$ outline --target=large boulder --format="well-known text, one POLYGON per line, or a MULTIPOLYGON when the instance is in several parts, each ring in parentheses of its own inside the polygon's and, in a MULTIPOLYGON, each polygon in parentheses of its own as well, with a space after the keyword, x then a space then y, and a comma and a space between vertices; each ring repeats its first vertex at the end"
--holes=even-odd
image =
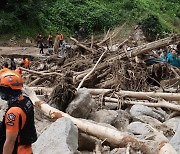
POLYGON ((46 130, 42 133, 36 142, 32 145, 33 151, 34 154, 51 154, 49 153, 56 154, 74 154, 78 147, 78 130, 76 126, 74 125, 70 119, 64 117, 59 119, 55 122, 46 130))
POLYGON ((129 124, 132 120, 132 119, 131 115, 127 112, 123 110, 118 110, 116 111, 118 114, 118 116, 115 120, 113 124, 113 126, 117 128, 118 130, 122 131, 126 131, 126 129, 129 124))
POLYGON ((102 123, 112 124, 115 120, 117 118, 118 114, 116 111, 111 110, 107 110, 103 109, 105 110, 101 110, 93 112, 90 114, 89 119, 90 119, 97 122, 102 123))
POLYGON ((164 136, 162 132, 160 132, 148 124, 147 124, 140 122, 131 122, 133 123, 129 124, 127 128, 128 132, 133 133, 133 134, 138 136, 140 138, 146 138, 148 140, 153 140, 158 142, 159 144, 163 142, 168 142, 168 139, 164 136))
POLYGON ((84 88, 79 92, 78 92, 77 96, 75 98, 68 106, 66 110, 66 114, 67 113, 72 116, 78 118, 84 118, 86 119, 91 111, 95 104, 95 100, 91 98, 90 94, 86 88, 84 88))
POLYGON ((169 143, 172 145, 177 152, 179 154, 180 152, 180 138, 179 140, 180 136, 180 122, 174 136, 173 137, 170 141, 169 143))
POLYGON ((172 128, 167 126, 167 125, 163 123, 156 119, 149 116, 143 115, 141 115, 136 117, 132 120, 134 121, 138 121, 151 125, 151 126, 159 131, 162 131, 165 136, 168 137, 172 137, 174 134, 174 132, 172 128))
POLYGON ((176 131, 180 122, 180 116, 179 116, 172 118, 164 122, 164 124, 175 131, 176 131))
POLYGON ((167 116, 165 112, 162 112, 162 109, 161 111, 154 108, 152 108, 142 105, 133 105, 130 110, 130 114, 135 117, 138 116, 142 115, 146 115, 157 119, 160 121, 164 121, 166 117, 167 116))

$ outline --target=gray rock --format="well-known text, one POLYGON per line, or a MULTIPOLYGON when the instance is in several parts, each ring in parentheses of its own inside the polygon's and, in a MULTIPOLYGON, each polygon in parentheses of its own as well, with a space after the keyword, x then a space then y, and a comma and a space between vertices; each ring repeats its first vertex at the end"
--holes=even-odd
POLYGON ((115 126, 118 130, 122 131, 126 131, 127 126, 129 125, 130 121, 132 121, 132 118, 130 114, 129 113, 124 111, 125 110, 117 110, 118 116, 115 120, 115 123, 114 121, 113 126, 115 126))
POLYGON ((83 151, 84 150, 93 151, 95 148, 96 141, 95 138, 90 137, 90 136, 83 133, 79 133, 78 140, 78 150, 83 151))
POLYGON ((102 123, 112 124, 115 120, 117 118, 118 114, 116 111, 111 110, 107 110, 103 109, 105 110, 101 110, 93 112, 92 112, 88 118, 89 119, 90 119, 97 122, 102 123))
POLYGON ((78 130, 76 126, 72 123, 70 119, 66 118, 60 118, 55 122, 46 130, 43 132, 36 142, 32 145, 33 151, 34 154, 51 154, 49 153, 56 154, 74 154, 78 147, 78 130))
POLYGON ((84 118, 86 119, 91 111, 92 109, 95 105, 96 104, 94 99, 92 99, 87 89, 85 88, 83 88, 78 94, 74 100, 69 104, 66 110, 66 113, 70 114, 72 116, 78 118, 84 118))
POLYGON ((133 105, 130 110, 130 114, 135 117, 138 116, 142 115, 146 115, 157 119, 161 121, 164 121, 165 119, 165 115, 163 115, 162 111, 156 110, 158 109, 148 107, 143 105, 133 105))
POLYGON ((180 122, 174 136, 173 137, 170 141, 169 143, 172 145, 178 154, 180 153, 180 138, 179 140, 180 136, 180 122))
POLYGON ((164 124, 175 131, 176 131, 176 130, 178 127, 180 120, 180 116, 179 116, 172 118, 164 122, 164 124))
POLYGON ((160 143, 164 141, 167 142, 168 142, 168 139, 164 136, 162 132, 160 132, 148 124, 143 123, 139 122, 132 122, 132 123, 128 125, 127 130, 131 133, 136 134, 134 135, 139 135, 136 137, 143 139, 143 138, 148 140, 152 140, 156 141, 160 143))
POLYGON ((172 137, 174 134, 174 132, 172 128, 167 126, 166 124, 162 123, 156 119, 149 116, 144 115, 140 115, 140 116, 135 117, 133 121, 138 121, 151 125, 151 126, 159 131, 162 131, 165 136, 168 137, 172 137))
POLYGON ((150 126, 150 125, 144 123, 138 122, 132 122, 132 123, 128 125, 127 130, 132 133, 136 135, 141 135, 151 133, 149 132, 153 133, 153 130, 150 126))

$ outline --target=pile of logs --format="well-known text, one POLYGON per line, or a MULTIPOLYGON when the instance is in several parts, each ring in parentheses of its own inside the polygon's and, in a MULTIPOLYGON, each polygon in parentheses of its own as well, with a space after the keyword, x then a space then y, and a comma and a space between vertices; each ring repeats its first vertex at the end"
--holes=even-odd
MULTIPOLYGON (((101 98, 101 106, 108 104, 122 109, 128 109, 133 105, 141 105, 156 108, 162 108, 169 113, 180 112, 180 106, 176 103, 180 101, 180 94, 175 92, 179 89, 174 89, 172 94, 172 89, 161 85, 160 81, 148 74, 147 67, 144 63, 138 63, 134 58, 138 56, 157 48, 166 46, 170 44, 175 43, 180 40, 180 33, 160 40, 135 47, 131 51, 127 51, 122 48, 128 41, 128 39, 120 43, 114 51, 112 40, 119 33, 115 31, 111 33, 108 31, 104 38, 99 42, 94 41, 92 36, 90 43, 82 43, 74 38, 70 38, 77 46, 75 50, 77 51, 85 50, 86 54, 81 55, 77 54, 70 59, 63 59, 59 65, 58 64, 59 59, 54 58, 52 62, 47 62, 47 59, 42 59, 40 60, 43 65, 41 70, 35 61, 32 61, 32 70, 21 68, 23 72, 23 76, 27 85, 24 89, 24 93, 30 97, 36 107, 40 109, 45 115, 53 119, 61 118, 63 116, 71 119, 81 131, 97 138, 103 142, 105 141, 116 147, 124 147, 137 149, 143 153, 152 154, 158 153, 161 154, 167 153, 177 154, 171 144, 164 140, 158 140, 158 144, 156 148, 152 147, 147 142, 129 134, 129 133, 121 131, 97 124, 98 123, 93 123, 86 119, 81 119, 75 118, 51 106, 46 102, 39 99, 36 94, 52 96, 52 91, 56 94, 55 96, 59 97, 68 86, 63 86, 68 84, 60 84, 66 73, 70 71, 72 74, 72 87, 76 87, 76 90, 72 88, 71 99, 75 97, 72 93, 77 94, 77 92, 81 91, 81 87, 86 87, 93 98, 101 98), (148 78, 150 78, 157 83, 158 83, 159 87, 154 87, 147 82, 148 78), (57 85, 61 85, 62 89, 56 91, 55 88, 57 85), (74 68, 76 66, 81 66, 82 63, 83 67, 74 68)), ((166 79, 175 78, 179 80, 180 71, 179 70, 168 65, 165 66, 168 68, 168 75, 162 79, 166 79)))

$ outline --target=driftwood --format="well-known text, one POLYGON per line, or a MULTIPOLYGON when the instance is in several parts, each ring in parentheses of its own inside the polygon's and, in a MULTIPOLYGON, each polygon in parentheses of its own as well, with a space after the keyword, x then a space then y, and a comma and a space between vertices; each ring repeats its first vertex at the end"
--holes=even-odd
POLYGON ((84 45, 80 43, 74 38, 70 37, 70 39, 76 43, 76 45, 80 47, 85 49, 86 50, 91 52, 94 53, 94 52, 92 48, 89 48, 84 45))
POLYGON ((28 84, 28 86, 32 86, 36 84, 38 82, 40 82, 38 81, 42 78, 37 77, 39 78, 37 78, 33 81, 28 84))
POLYGON ((135 48, 130 52, 129 52, 127 56, 130 57, 134 57, 138 55, 146 52, 157 48, 166 46, 172 43, 176 42, 180 40, 180 34, 175 34, 177 35, 173 35, 173 36, 158 40, 144 45, 139 46, 135 48))
POLYGON ((174 148, 173 148, 171 144, 167 143, 165 143, 160 150, 158 154, 177 154, 177 153, 174 148))
POLYGON ((132 50, 119 56, 114 57, 108 60, 108 61, 112 61, 113 60, 127 58, 127 57, 130 58, 137 56, 151 50, 156 49, 160 47, 163 47, 168 45, 179 41, 180 39, 180 34, 175 34, 175 35, 162 39, 152 42, 148 43, 144 45, 139 45, 141 46, 136 47, 132 50))
MULTIPOLYGON (((79 72, 74 72, 74 81, 78 81, 82 79, 86 74, 92 70, 92 68, 86 70, 85 71, 79 72)), ((108 67, 110 65, 107 63, 101 63, 103 64, 99 64, 94 70, 94 71, 98 71, 98 72, 108 67)))
POLYGON ((83 80, 82 80, 77 88, 77 92, 78 91, 80 87, 81 87, 83 83, 89 75, 93 72, 100 61, 105 53, 107 52, 107 50, 104 52, 103 53, 100 57, 91 71, 85 76, 84 76, 83 80))
POLYGON ((103 140, 105 140, 112 144, 120 146, 120 147, 125 146, 129 143, 133 144, 131 146, 137 149, 139 149, 143 152, 144 152, 148 154, 154 154, 154 151, 144 143, 138 139, 137 139, 134 137, 132 137, 126 133, 121 132, 115 129, 110 128, 100 125, 96 124, 84 119, 80 119, 72 117, 71 116, 56 109, 50 106, 44 102, 40 101, 37 97, 35 93, 31 88, 25 87, 24 89, 24 93, 28 95, 36 107, 38 107, 43 113, 51 118, 55 119, 59 118, 63 116, 68 118, 72 120, 73 123, 77 125, 77 126, 80 130, 89 134, 93 136, 95 136, 103 140))
MULTIPOLYGON (((136 98, 142 100, 142 99, 147 100, 154 98, 161 98, 167 101, 180 101, 180 93, 168 93, 152 92, 141 92, 125 91, 121 90, 121 91, 115 93, 117 94, 126 97, 124 96, 129 97, 136 98)), ((88 89, 88 91, 89 91, 91 95, 98 95, 107 93, 112 91, 113 93, 113 89, 88 89)), ((51 92, 52 90, 52 88, 36 87, 31 87, 36 91, 37 89, 37 91, 41 89, 43 92, 43 90, 47 92, 51 92)))
MULTIPOLYGON (((160 101, 157 103, 144 102, 134 101, 128 101, 126 100, 122 103, 128 104, 135 105, 133 104, 139 105, 143 105, 151 107, 162 107, 177 111, 180 111, 180 105, 176 105, 171 103, 169 103, 165 101, 160 101)), ((119 101, 119 100, 115 98, 105 97, 104 99, 107 101, 115 102, 118 103, 119 101)))
MULTIPOLYGON (((121 90, 121 91, 116 92, 116 94, 126 97, 130 97, 139 99, 144 100, 142 99, 147 100, 148 100, 152 98, 161 98, 168 101, 180 101, 180 94, 178 93, 167 93, 151 92, 139 92, 129 91, 125 91, 121 90)), ((90 93, 90 94, 95 95, 104 94, 108 92, 112 91, 112 89, 88 89, 90 93)))
MULTIPOLYGON (((125 22, 117 31, 113 31, 113 33, 112 34, 108 34, 110 33, 110 29, 109 29, 104 38, 101 42, 97 43, 98 46, 100 46, 105 43, 111 39, 111 40, 115 37, 116 37, 119 32, 126 24, 125 22)), ((111 42, 111 41, 110 40, 110 42, 111 42)))
POLYGON ((35 71, 23 68, 24 67, 19 67, 21 70, 34 74, 41 76, 57 75, 62 76, 63 76, 63 74, 55 72, 50 73, 46 73, 40 72, 35 71))
POLYGON ((172 65, 170 68, 173 73, 175 74, 176 78, 180 78, 180 76, 173 67, 172 65))

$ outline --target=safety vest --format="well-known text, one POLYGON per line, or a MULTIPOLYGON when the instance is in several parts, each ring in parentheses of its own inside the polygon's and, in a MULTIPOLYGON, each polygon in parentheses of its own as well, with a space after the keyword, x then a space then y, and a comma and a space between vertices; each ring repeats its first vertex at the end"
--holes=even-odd
POLYGON ((63 40, 63 34, 59 34, 59 40, 63 40))
POLYGON ((24 64, 25 68, 29 68, 30 66, 30 60, 27 58, 26 57, 25 62, 24 64))

